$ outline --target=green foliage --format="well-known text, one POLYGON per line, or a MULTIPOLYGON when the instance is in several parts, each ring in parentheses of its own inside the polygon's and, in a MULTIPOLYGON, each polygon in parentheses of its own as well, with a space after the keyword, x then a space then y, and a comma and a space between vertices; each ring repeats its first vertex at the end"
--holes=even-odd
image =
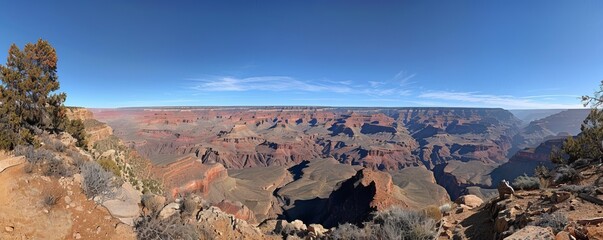
POLYGON ((63 93, 57 93, 59 86, 57 71, 57 57, 55 49, 46 41, 40 39, 35 44, 27 43, 22 51, 14 44, 10 47, 6 64, 0 66, 0 103, 0 130, 2 134, 0 138, 0 149, 12 149, 18 145, 25 144, 33 144, 33 132, 37 129, 59 132, 64 128, 66 118, 63 104, 67 95, 63 93))
POLYGON ((98 152, 102 153, 107 151, 110 150, 116 150, 120 149, 121 144, 120 146, 119 138, 111 134, 108 138, 100 140, 96 142, 95 143, 93 148, 98 152))
POLYGON ((108 158, 102 158, 98 160, 98 164, 105 170, 111 172, 116 176, 121 176, 121 172, 116 162, 108 158))
POLYGON ((75 120, 68 120, 66 125, 65 127, 65 131, 67 132, 73 137, 77 140, 76 146, 84 148, 86 148, 87 144, 86 134, 84 124, 81 120, 77 119, 75 120))
POLYGON ((596 109, 592 109, 590 113, 583 122, 581 129, 581 133, 575 137, 570 137, 564 142, 562 150, 568 155, 567 161, 556 161, 559 162, 570 164, 579 159, 603 159, 603 147, 602 143, 603 137, 603 111, 596 109))

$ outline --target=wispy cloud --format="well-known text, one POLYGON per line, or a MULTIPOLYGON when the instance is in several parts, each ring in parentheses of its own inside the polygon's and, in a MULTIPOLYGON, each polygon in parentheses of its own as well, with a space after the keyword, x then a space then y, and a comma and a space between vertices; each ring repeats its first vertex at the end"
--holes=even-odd
POLYGON ((328 82, 324 81, 320 82, 309 82, 303 81, 287 76, 264 76, 241 78, 226 76, 215 76, 206 78, 190 79, 195 82, 194 86, 192 88, 199 91, 252 91, 256 90, 269 91, 288 91, 292 90, 312 92, 331 92, 342 93, 351 92, 352 90, 347 84, 339 82, 328 82))
POLYGON ((509 95, 497 95, 483 94, 476 92, 464 92, 442 91, 428 91, 419 95, 418 98, 425 99, 429 101, 438 100, 448 101, 448 105, 453 105, 467 107, 499 107, 509 109, 541 109, 545 108, 549 109, 560 108, 558 109, 573 108, 581 108, 582 106, 578 100, 578 96, 568 95, 543 95, 520 97, 509 95), (564 104, 558 102, 572 102, 572 100, 576 101, 576 104, 564 104))
POLYGON ((114 107, 141 107, 162 106, 167 106, 187 104, 198 102, 198 100, 188 99, 170 99, 166 100, 148 100, 128 101, 118 104, 114 107))
POLYGON ((416 75, 412 74, 410 75, 400 72, 391 79, 380 81, 370 81, 358 83, 353 81, 345 80, 336 81, 330 80, 319 80, 307 81, 288 76, 264 76, 246 77, 222 76, 208 76, 201 78, 187 79, 193 83, 190 89, 200 92, 232 92, 255 91, 272 91, 279 92, 283 91, 306 92, 340 93, 361 94, 372 96, 406 96, 410 94, 409 81, 416 75))

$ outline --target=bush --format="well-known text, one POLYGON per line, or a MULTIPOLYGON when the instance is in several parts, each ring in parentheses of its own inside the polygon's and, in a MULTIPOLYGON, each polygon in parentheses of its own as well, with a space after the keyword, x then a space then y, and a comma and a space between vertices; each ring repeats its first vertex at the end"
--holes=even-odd
POLYGON ((66 154, 72 158, 72 164, 78 168, 79 169, 87 162, 89 162, 89 159, 84 155, 79 152, 74 150, 68 149, 66 154))
POLYGON ((567 226, 568 222, 568 220, 565 215, 558 213, 549 214, 547 213, 543 213, 538 220, 534 222, 534 225, 542 227, 551 227, 553 230, 555 234, 556 234, 561 231, 567 226))
POLYGON ((186 216, 190 216, 194 214, 197 209, 199 205, 195 195, 189 194, 183 200, 182 206, 182 210, 183 214, 186 214, 186 216))
POLYGON ((563 151, 568 157, 566 161, 562 161, 562 163, 570 164, 579 159, 596 159, 598 160, 603 158, 603 150, 601 144, 601 139, 603 139, 603 111, 598 109, 594 108, 582 123, 581 132, 577 137, 568 137, 564 143, 562 149, 563 151))
POLYGON ((579 180, 580 180, 580 174, 574 169, 570 167, 564 166, 560 166, 555 169, 555 171, 553 175, 553 183, 558 184, 566 183, 571 182, 575 182, 579 180))
POLYGON ((147 208, 152 214, 158 214, 160 211, 164 206, 166 201, 165 197, 160 196, 152 194, 145 193, 141 198, 141 200, 143 207, 147 208))
POLYGON ((111 172, 115 175, 117 176, 121 176, 121 172, 116 162, 108 158, 102 158, 98 160, 99 165, 104 169, 111 172))
POLYGON ((423 213, 428 217, 437 221, 441 220, 442 216, 443 218, 443 214, 438 206, 431 205, 423 209, 423 213))
POLYGON ((112 173, 105 170, 96 162, 85 162, 80 168, 81 174, 83 178, 82 188, 87 197, 92 198, 98 196, 102 198, 109 198, 115 196, 115 190, 114 192, 115 184, 113 178, 114 177, 112 173))
POLYGON ((66 146, 60 141, 52 138, 52 137, 47 134, 45 134, 41 139, 47 149, 52 150, 56 152, 63 152, 66 150, 66 146))
POLYGON ((174 216, 164 219, 160 219, 150 216, 140 217, 135 223, 135 228, 138 239, 153 240, 174 239, 193 240, 199 239, 199 234, 196 232, 194 227, 188 224, 182 222, 181 218, 175 214, 174 216))
POLYGON ((83 148, 86 148, 87 144, 86 134, 84 124, 81 120, 77 119, 75 120, 69 120, 66 125, 65 130, 68 133, 77 140, 76 146, 83 148))
POLYGON ((443 214, 448 214, 452 209, 452 205, 449 203, 448 203, 441 205, 439 208, 440 212, 443 214))
POLYGON ((35 165, 28 162, 26 163, 25 164, 23 169, 25 174, 26 173, 29 174, 33 172, 35 168, 35 165))
POLYGON ((409 210, 405 210, 398 208, 392 208, 392 209, 377 213, 373 219, 374 227, 379 227, 372 230, 374 236, 378 239, 402 239, 425 240, 429 240, 436 239, 439 235, 439 230, 437 227, 437 222, 423 213, 409 210))
POLYGON ((44 175, 49 176, 63 177, 71 175, 71 171, 70 171, 68 166, 62 160, 58 158, 53 156, 45 161, 45 163, 43 167, 44 172, 44 175))
POLYGON ((576 194, 583 193, 589 194, 589 195, 595 192, 595 188, 594 186, 572 185, 564 185, 559 188, 559 189, 563 191, 566 191, 571 192, 576 194))
POLYGON ((43 163, 46 159, 54 158, 54 154, 51 152, 45 149, 35 149, 34 146, 30 145, 24 146, 20 145, 15 148, 14 153, 17 156, 24 156, 28 162, 35 165, 35 164, 39 164, 43 163))
POLYGON ((42 193, 42 198, 43 204, 47 207, 51 207, 57 204, 60 199, 62 198, 62 194, 60 190, 58 189, 54 189, 46 188, 42 193))
POLYGON ((335 229, 331 232, 331 238, 336 240, 359 239, 357 240, 369 239, 369 234, 366 233, 365 229, 360 228, 355 225, 347 223, 346 224, 342 224, 340 225, 335 229))
POLYGON ((512 186, 517 189, 525 190, 529 190, 540 189, 540 179, 537 177, 530 177, 526 174, 523 175, 518 177, 513 181, 512 186))

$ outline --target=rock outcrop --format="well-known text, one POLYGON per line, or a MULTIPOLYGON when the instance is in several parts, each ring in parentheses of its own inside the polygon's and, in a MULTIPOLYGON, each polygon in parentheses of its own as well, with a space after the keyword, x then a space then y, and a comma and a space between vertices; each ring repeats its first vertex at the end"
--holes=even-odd
POLYGON ((535 226, 527 226, 509 236, 504 239, 507 240, 551 240, 556 239, 554 234, 551 228, 547 228, 535 226))
POLYGON ((247 223, 246 221, 238 219, 233 215, 225 213, 216 207, 210 207, 197 213, 196 217, 198 228, 205 229, 209 238, 214 239, 281 239, 282 237, 274 235, 266 235, 258 228, 247 223))
POLYGON ((133 226, 134 221, 140 214, 139 204, 141 201, 141 196, 140 192, 133 188, 130 184, 126 182, 119 188, 116 196, 110 199, 102 201, 102 206, 108 209, 112 216, 119 219, 119 220, 128 225, 133 226))
POLYGON ((336 109, 307 107, 284 107, 280 108, 259 107, 255 108, 201 108, 179 109, 111 109, 95 110, 95 116, 113 127, 120 138, 134 141, 134 146, 145 156, 150 158, 156 164, 168 164, 196 152, 205 157, 203 162, 220 163, 229 169, 279 165, 291 165, 316 158, 333 157, 339 162, 384 170, 397 170, 410 166, 424 165, 431 169, 450 160, 475 161, 487 163, 499 163, 505 160, 507 152, 511 147, 511 138, 517 131, 518 120, 509 112, 502 109, 439 108, 367 109, 345 108, 336 109))
POLYGON ((326 227, 331 227, 348 222, 358 224, 367 219, 372 211, 377 211, 384 210, 392 206, 408 207, 400 188, 393 184, 391 176, 387 173, 365 169, 361 169, 353 177, 341 183, 340 187, 330 195, 327 204, 324 221, 321 223, 326 227))

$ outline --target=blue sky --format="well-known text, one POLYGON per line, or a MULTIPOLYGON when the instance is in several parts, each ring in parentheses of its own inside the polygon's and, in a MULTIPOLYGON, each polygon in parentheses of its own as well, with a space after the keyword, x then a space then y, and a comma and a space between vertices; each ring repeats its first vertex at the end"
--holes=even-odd
POLYGON ((603 76, 603 1, 313 1, 96 1, 34 1, 21 0, 0 2, 0 54, 3 60, 11 43, 21 46, 41 38, 48 39, 58 51, 61 90, 68 94, 67 106, 104 107, 192 105, 316 105, 339 106, 386 106, 395 107, 418 106, 502 107, 508 109, 581 107, 578 96, 594 92, 603 76))

